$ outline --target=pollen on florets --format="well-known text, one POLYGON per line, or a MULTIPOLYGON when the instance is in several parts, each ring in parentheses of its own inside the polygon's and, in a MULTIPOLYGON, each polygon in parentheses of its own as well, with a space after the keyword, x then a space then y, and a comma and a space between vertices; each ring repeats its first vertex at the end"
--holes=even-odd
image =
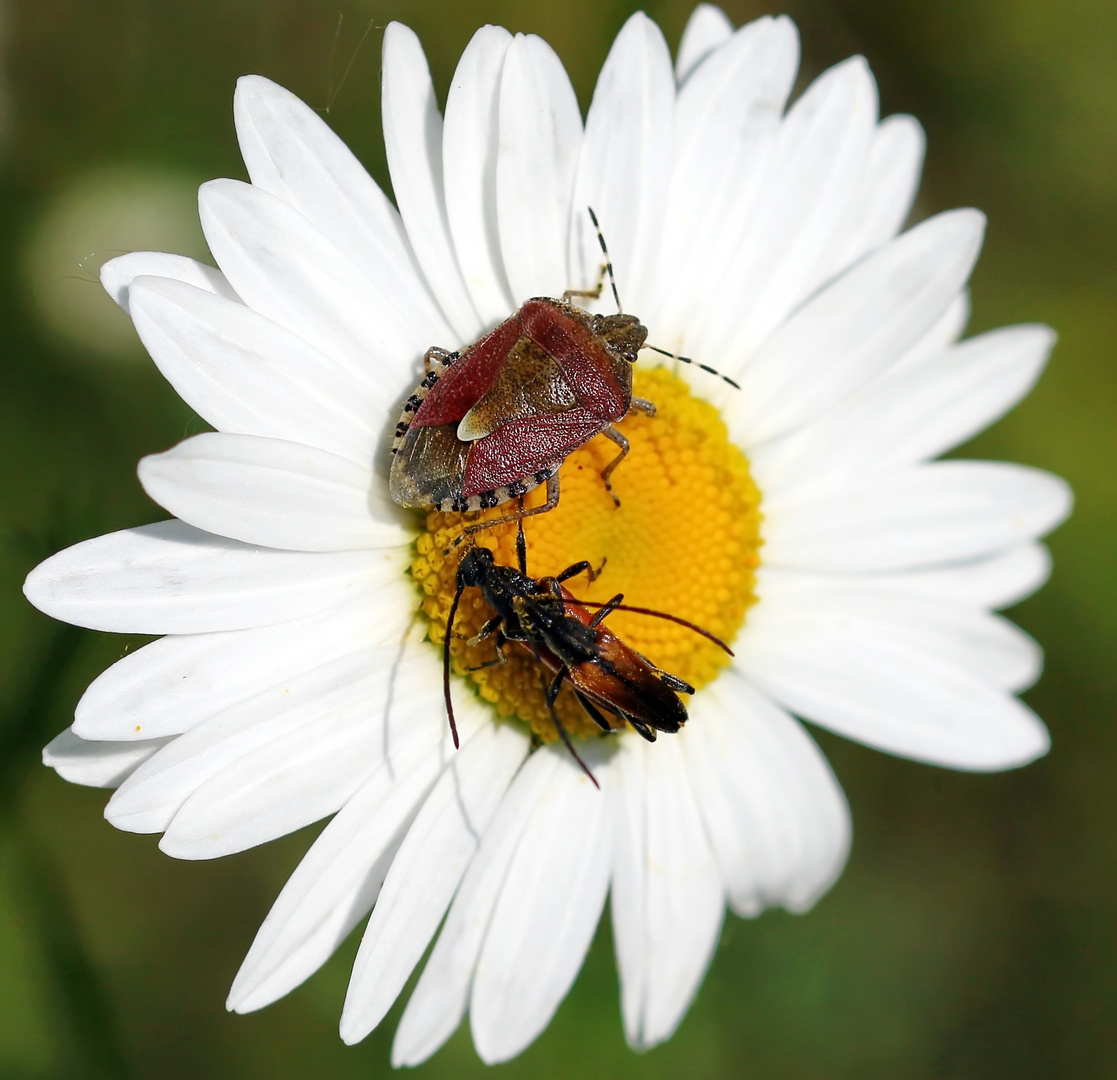
MULTIPOLYGON (((750 476, 747 459, 731 442, 716 408, 691 394, 686 383, 664 368, 636 369, 634 393, 657 404, 655 418, 632 412, 619 426, 631 444, 631 452, 613 475, 613 487, 622 505, 617 509, 601 481, 600 472, 617 453, 615 444, 600 436, 568 456, 561 470, 561 499, 554 511, 524 519, 530 576, 550 576, 583 559, 604 567, 594 584, 579 576, 567 584, 577 598, 601 602, 623 591, 626 604, 658 610, 687 620, 732 644, 753 601, 760 546, 760 494, 750 476)), ((490 640, 468 648, 466 642, 493 615, 476 589, 466 589, 460 602, 451 645, 451 664, 501 716, 520 718, 545 742, 557 737, 543 700, 538 667, 529 652, 511 644, 507 663, 484 666, 497 658, 490 640)), ((631 612, 615 612, 607 619, 608 628, 658 666, 699 688, 713 680, 729 659, 714 643, 675 623, 631 612)), ((429 623, 429 639, 442 645, 461 548, 446 553, 467 523, 462 514, 429 512, 411 567, 429 623)), ((493 551, 498 563, 515 566, 515 525, 503 525, 476 534, 477 543, 493 551)), ((566 686, 555 705, 570 733, 584 737, 599 731, 566 686)), ((469 518, 470 522, 508 513, 505 506, 469 518)), ((544 502, 541 488, 526 499, 528 507, 544 502)))

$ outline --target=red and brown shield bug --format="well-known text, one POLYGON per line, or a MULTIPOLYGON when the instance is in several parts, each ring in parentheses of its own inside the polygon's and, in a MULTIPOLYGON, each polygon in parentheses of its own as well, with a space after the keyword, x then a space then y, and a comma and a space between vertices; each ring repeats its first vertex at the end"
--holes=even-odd
MULTIPOLYGON (((632 396, 632 365, 645 347, 691 364, 695 362, 646 344, 647 330, 636 316, 623 313, 605 241, 592 209, 588 208, 605 261, 595 290, 567 290, 560 299, 535 297, 475 343, 455 354, 434 346, 425 355, 426 374, 404 406, 395 434, 389 487, 392 498, 402 506, 464 512, 494 508, 546 482, 546 504, 521 513, 532 515, 552 509, 559 499, 558 470, 567 455, 600 433, 618 445, 619 452, 601 473, 611 494, 610 475, 630 450, 626 438, 614 425, 633 409, 654 414, 654 404, 632 396), (618 310, 616 315, 592 314, 570 303, 574 297, 599 297, 607 273, 618 310)), ((466 533, 519 518, 517 513, 468 527, 466 533)), ((696 365, 716 375, 711 367, 696 365)))
POLYGON ((655 741, 657 732, 678 733, 688 716, 678 693, 694 694, 694 687, 657 667, 602 624, 613 610, 631 611, 672 621, 706 637, 732 656, 732 650, 718 638, 687 620, 650 609, 623 605, 623 593, 602 604, 578 600, 561 584, 584 572, 593 580, 595 573, 587 560, 575 563, 554 577, 535 579, 527 575, 525 542, 521 515, 517 540, 518 569, 497 564, 488 548, 472 547, 463 557, 457 569, 455 594, 449 611, 443 645, 444 695, 455 746, 458 742, 450 685, 450 644, 455 616, 465 588, 476 587, 495 614, 470 641, 471 646, 493 636, 499 664, 506 661, 504 646, 509 642, 530 653, 538 665, 544 701, 558 735, 592 781, 597 781, 577 753, 554 707, 561 686, 568 682, 585 713, 606 733, 616 729, 604 714, 614 717, 621 726, 627 722, 647 741, 655 741))

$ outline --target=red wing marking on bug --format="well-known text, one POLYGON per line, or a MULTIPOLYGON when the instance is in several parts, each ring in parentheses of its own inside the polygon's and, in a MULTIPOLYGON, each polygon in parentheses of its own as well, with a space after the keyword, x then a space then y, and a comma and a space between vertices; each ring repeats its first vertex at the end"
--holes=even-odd
MULTIPOLYGON (((634 408, 654 414, 654 405, 632 397, 632 366, 646 344, 647 330, 635 315, 623 314, 603 236, 591 208, 590 212, 606 262, 595 290, 570 290, 561 298, 534 297, 493 330, 457 354, 433 346, 425 356, 426 374, 406 403, 396 427, 389 485, 392 498, 402 506, 454 512, 473 512, 497 507, 547 482, 547 504, 520 514, 544 513, 558 503, 558 471, 565 457, 598 434, 607 434, 621 450, 601 473, 604 484, 611 494, 610 475, 628 452, 626 439, 614 426, 634 408), (592 314, 570 303, 572 297, 599 297, 607 271, 619 311, 614 315, 592 314)), ((519 518, 517 513, 466 527, 467 533, 519 518)))

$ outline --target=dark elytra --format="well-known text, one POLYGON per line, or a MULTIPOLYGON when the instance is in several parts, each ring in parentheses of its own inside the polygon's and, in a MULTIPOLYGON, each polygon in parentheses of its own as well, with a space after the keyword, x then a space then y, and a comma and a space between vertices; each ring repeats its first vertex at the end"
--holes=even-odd
POLYGON ((607 713, 630 725, 648 741, 655 741, 657 731, 676 733, 687 720, 687 712, 677 693, 694 693, 692 686, 658 668, 605 627, 602 621, 614 610, 628 610, 663 618, 687 627, 715 642, 732 656, 730 649, 717 638, 684 619, 647 609, 626 607, 620 593, 605 604, 577 601, 561 584, 585 571, 592 581, 596 575, 587 561, 575 563, 556 576, 535 580, 526 573, 526 548, 521 517, 517 543, 519 570, 497 564, 491 551, 482 547, 470 548, 459 564, 454 598, 448 616, 443 648, 445 702, 455 745, 458 741, 450 687, 450 643, 454 620, 463 590, 477 586, 494 615, 470 641, 470 645, 494 636, 499 663, 505 662, 504 643, 512 642, 533 655, 539 669, 541 689, 555 729, 574 758, 596 785, 596 780, 577 753, 553 706, 563 682, 568 681, 584 711, 605 732, 615 730, 603 713, 607 713), (548 686, 543 671, 554 673, 548 686), (591 615, 589 606, 600 608, 591 615))

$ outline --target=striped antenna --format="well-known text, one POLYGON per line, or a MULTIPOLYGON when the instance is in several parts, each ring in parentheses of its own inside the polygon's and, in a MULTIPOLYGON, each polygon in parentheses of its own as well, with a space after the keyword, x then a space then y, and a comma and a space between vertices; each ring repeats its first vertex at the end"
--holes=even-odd
POLYGON ((596 231, 598 240, 605 259, 605 263, 611 288, 617 307, 618 315, 623 313, 615 280, 613 268, 604 237, 595 213, 592 207, 587 207, 588 212, 596 231))
POLYGON ((740 384, 713 368, 705 364, 684 356, 664 350, 652 345, 645 344, 643 347, 660 354, 690 365, 695 366, 708 373, 718 377, 734 388, 740 390, 740 384))

